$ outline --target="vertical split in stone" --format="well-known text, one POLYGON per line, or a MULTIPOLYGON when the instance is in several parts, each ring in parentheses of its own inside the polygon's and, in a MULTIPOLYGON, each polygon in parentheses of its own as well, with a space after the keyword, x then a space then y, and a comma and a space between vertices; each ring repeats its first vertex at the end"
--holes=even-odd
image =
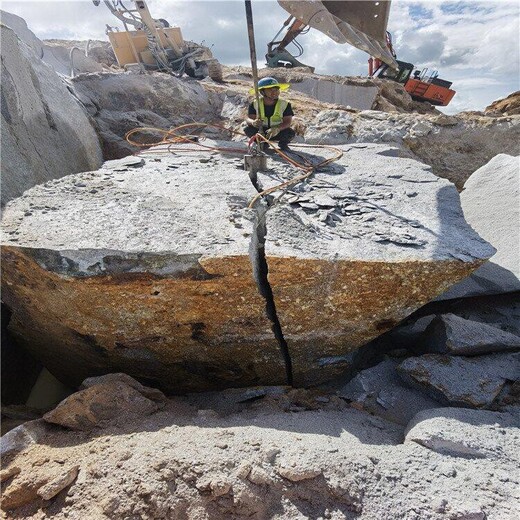
POLYGON ((287 342, 284 337, 281 325, 277 315, 273 292, 268 280, 268 266, 265 255, 265 241, 267 232, 265 220, 265 216, 268 209, 264 203, 258 203, 255 209, 255 220, 253 224, 254 228, 250 248, 250 257, 253 269, 253 275, 261 295, 266 300, 266 313, 268 318, 272 323, 272 330, 279 345, 285 365, 287 384, 293 386, 292 362, 287 342))

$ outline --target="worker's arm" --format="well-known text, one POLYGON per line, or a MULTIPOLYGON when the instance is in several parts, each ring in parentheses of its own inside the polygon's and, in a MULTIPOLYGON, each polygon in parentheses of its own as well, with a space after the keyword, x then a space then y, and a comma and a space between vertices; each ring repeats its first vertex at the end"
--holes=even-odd
POLYGON ((280 130, 284 130, 285 129, 290 128, 292 122, 293 116, 284 116, 282 120, 282 122, 279 127, 280 130))

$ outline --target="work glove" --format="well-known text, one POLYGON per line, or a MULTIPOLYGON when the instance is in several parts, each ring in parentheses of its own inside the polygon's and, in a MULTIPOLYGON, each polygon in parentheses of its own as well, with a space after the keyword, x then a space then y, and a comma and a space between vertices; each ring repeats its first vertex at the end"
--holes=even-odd
POLYGON ((256 128, 260 128, 262 125, 262 120, 263 119, 259 118, 255 120, 254 120, 252 124, 252 126, 256 128))
POLYGON ((271 139, 277 136, 280 132, 280 128, 278 127, 271 127, 273 128, 269 128, 266 132, 266 137, 269 139, 271 139))

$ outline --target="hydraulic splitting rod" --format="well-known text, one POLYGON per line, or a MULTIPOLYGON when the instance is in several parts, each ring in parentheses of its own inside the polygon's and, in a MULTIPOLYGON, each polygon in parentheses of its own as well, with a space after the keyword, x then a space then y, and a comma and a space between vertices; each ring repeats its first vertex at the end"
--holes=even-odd
MULTIPOLYGON (((254 31, 251 0, 245 0, 245 5, 249 42, 253 79, 256 102, 256 106, 260 107, 260 99, 258 87, 258 75, 254 31)), ((250 176, 254 176, 259 170, 267 168, 266 157, 262 154, 257 154, 255 155, 248 155, 244 157, 244 168, 250 171, 250 176)), ((259 128, 259 133, 263 134, 262 123, 259 128)))

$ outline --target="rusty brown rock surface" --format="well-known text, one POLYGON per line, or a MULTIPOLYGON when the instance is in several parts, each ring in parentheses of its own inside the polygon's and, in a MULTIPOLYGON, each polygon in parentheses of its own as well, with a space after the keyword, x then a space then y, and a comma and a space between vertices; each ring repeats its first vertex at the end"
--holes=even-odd
MULTIPOLYGON (((2 253, 4 296, 9 306, 16 310, 12 318, 11 329, 22 343, 54 373, 71 385, 77 385, 87 377, 115 370, 122 371, 171 391, 181 388, 192 390, 217 387, 224 381, 237 385, 252 385, 261 380, 278 381, 276 366, 282 363, 264 311, 264 303, 253 280, 249 258, 209 259, 201 262, 208 279, 198 279, 196 275, 177 278, 160 277, 144 273, 96 276, 81 278, 66 277, 44 270, 29 256, 31 252, 4 246, 2 253), (255 366, 259 355, 264 369, 255 366)), ((283 367, 279 374, 283 381, 283 367)))

